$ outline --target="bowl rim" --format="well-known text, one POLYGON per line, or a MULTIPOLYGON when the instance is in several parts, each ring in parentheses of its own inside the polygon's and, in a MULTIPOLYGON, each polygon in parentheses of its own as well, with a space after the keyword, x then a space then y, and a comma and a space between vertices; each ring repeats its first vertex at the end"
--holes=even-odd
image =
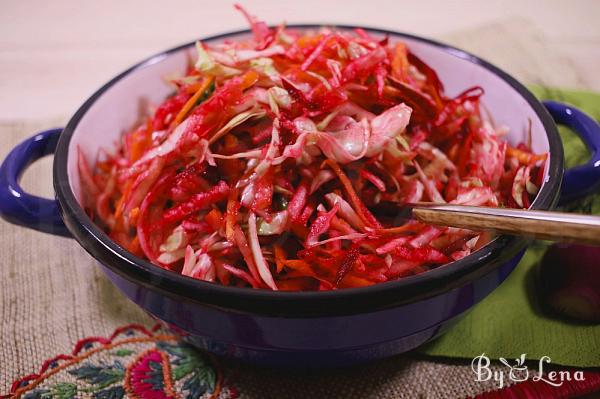
MULTIPOLYGON (((234 311, 268 316, 301 318, 356 314, 395 307, 439 295, 464 285, 492 271, 514 257, 526 247, 527 241, 522 238, 503 235, 497 237, 485 246, 462 259, 441 266, 427 272, 365 287, 327 291, 307 292, 277 291, 225 286, 198 280, 164 269, 134 255, 111 240, 87 215, 77 201, 70 187, 67 170, 69 144, 79 122, 99 97, 122 78, 140 69, 161 61, 172 54, 193 46, 195 40, 155 54, 135 64, 110 80, 87 99, 70 119, 59 138, 54 158, 53 171, 54 187, 65 224, 82 247, 95 258, 114 272, 145 287, 184 301, 193 301, 203 305, 234 311)), ((369 32, 422 42, 454 56, 482 66, 502 79, 523 97, 534 111, 542 123, 549 142, 548 178, 529 209, 552 209, 558 200, 563 173, 563 157, 562 144, 555 123, 546 109, 528 89, 507 73, 488 62, 468 52, 434 40, 402 32, 365 26, 332 24, 290 24, 288 28, 305 30, 326 27, 347 30, 361 28, 369 32)), ((242 29, 210 36, 200 39, 207 42, 250 33, 250 29, 242 29)))

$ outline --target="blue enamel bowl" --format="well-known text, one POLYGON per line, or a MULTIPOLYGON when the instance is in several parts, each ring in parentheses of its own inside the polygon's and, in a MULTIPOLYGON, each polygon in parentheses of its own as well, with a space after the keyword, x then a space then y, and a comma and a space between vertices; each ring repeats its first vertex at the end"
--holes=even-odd
MULTIPOLYGON (((439 336, 471 308, 498 287, 516 266, 528 243, 520 237, 499 236, 487 245, 464 258, 425 273, 368 287, 322 292, 277 292, 223 286, 193 279, 165 270, 133 255, 114 242, 90 220, 80 205, 81 196, 77 164, 77 147, 92 159, 101 147, 113 148, 121 134, 135 124, 142 104, 158 104, 170 92, 162 77, 184 69, 193 51, 193 42, 154 56, 121 73, 93 94, 73 116, 64 129, 53 129, 36 134, 14 148, 0 167, 0 214, 7 221, 48 233, 73 237, 100 265, 116 286, 137 305, 178 332, 192 344, 215 353, 253 362, 275 365, 334 366, 368 361, 409 351, 439 336), (44 199, 27 194, 19 185, 19 178, 27 166, 40 157, 54 153, 54 175, 55 199, 44 199)), ((514 143, 525 141, 530 121, 533 151, 549 153, 544 183, 532 204, 531 209, 552 209, 559 201, 567 201, 591 192, 600 183, 600 127, 589 117, 571 106, 554 102, 541 103, 522 85, 500 69, 464 51, 426 39, 402 33, 365 28, 372 35, 405 41, 413 52, 436 69, 445 85, 446 92, 450 97, 475 84, 485 88, 483 103, 493 116, 495 122, 508 128, 507 140, 514 143), (589 163, 563 173, 563 151, 555 122, 573 127, 594 153, 589 163)), ((239 31, 204 39, 209 42, 248 37, 249 31, 239 31)), ((318 26, 303 25, 290 28, 307 30, 318 26)), ((340 25, 339 29, 354 29, 340 25)))

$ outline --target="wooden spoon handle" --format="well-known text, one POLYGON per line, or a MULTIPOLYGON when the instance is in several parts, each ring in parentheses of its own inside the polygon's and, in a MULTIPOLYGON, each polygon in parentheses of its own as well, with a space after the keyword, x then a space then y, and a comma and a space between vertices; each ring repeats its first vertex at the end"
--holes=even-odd
POLYGON ((584 243, 595 245, 600 245, 600 217, 585 215, 554 212, 511 209, 454 205, 428 205, 426 206, 415 206, 412 210, 413 217, 420 221, 430 224, 463 228, 478 231, 491 231, 499 233, 524 236, 533 238, 564 242, 584 243))

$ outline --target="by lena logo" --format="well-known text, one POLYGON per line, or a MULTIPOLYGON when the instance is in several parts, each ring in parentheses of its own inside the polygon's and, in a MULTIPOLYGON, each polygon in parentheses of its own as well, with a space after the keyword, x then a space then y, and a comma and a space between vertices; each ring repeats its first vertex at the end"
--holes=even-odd
POLYGON ((481 355, 474 358, 471 364, 472 369, 476 376, 476 381, 480 382, 493 380, 498 383, 499 388, 503 388, 507 381, 520 382, 528 380, 531 377, 533 381, 542 381, 550 385, 557 387, 561 386, 566 381, 585 381, 583 371, 579 370, 574 372, 568 371, 554 371, 544 372, 544 364, 550 364, 551 360, 549 356, 543 356, 539 361, 537 370, 531 370, 531 375, 527 365, 525 364, 526 358, 526 354, 522 354, 519 358, 515 359, 515 364, 512 364, 504 358, 499 358, 499 361, 508 368, 507 372, 504 370, 494 370, 490 369, 490 360, 483 352, 481 355))

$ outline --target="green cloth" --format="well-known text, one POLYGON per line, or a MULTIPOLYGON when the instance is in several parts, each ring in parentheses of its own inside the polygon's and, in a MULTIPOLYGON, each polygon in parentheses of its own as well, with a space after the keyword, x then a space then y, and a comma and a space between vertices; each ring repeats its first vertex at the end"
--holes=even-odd
MULTIPOLYGON (((538 295, 535 286, 535 267, 547 247, 548 243, 535 241, 530 247, 518 266, 505 282, 474 308, 443 336, 418 351, 427 355, 471 359, 485 352, 491 358, 518 358, 523 353, 527 353, 527 359, 539 359, 543 356, 549 356, 554 364, 583 367, 600 367, 600 325, 588 325, 565 320, 545 312, 537 301, 538 295)), ((587 92, 560 90, 532 87, 532 91, 541 99, 551 99, 568 103, 576 106, 596 119, 600 121, 600 94, 587 92)), ((567 129, 561 127, 560 131, 565 149, 567 167, 589 160, 589 152, 580 139, 567 129)), ((600 194, 567 206, 570 211, 600 214, 600 194)))

